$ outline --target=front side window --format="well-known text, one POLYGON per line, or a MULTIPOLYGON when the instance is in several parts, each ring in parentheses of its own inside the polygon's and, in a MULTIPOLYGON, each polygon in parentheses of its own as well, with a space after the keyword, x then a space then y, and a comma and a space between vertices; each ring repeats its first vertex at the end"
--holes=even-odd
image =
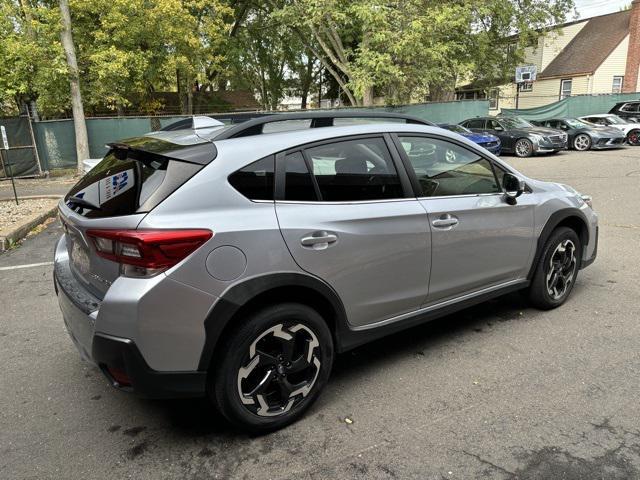
POLYGON ((400 180, 385 142, 382 138, 367 138, 339 142, 323 145, 307 149, 306 153, 310 161, 313 175, 317 183, 322 201, 354 201, 381 200, 399 198, 404 196, 400 180))
POLYGON ((249 199, 254 200, 274 200, 274 156, 269 156, 250 164, 229 176, 229 182, 236 190, 249 199))
POLYGON ((498 121, 494 120, 489 120, 487 121, 488 129, 496 131, 500 131, 504 130, 504 129, 498 121))
POLYGON ((445 196, 500 193, 501 189, 495 177, 492 165, 489 161, 472 151, 447 141, 432 138, 401 136, 400 141, 420 184, 423 196, 445 196))
POLYGON ((624 112, 636 112, 638 111, 638 107, 640 104, 634 103, 630 103, 623 105, 623 106, 620 110, 624 112))

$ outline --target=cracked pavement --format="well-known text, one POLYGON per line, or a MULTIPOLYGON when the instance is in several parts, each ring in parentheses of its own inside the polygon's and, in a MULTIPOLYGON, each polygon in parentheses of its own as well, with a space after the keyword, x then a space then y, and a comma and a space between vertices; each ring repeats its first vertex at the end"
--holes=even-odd
MULTIPOLYGON (((543 312, 529 308, 519 294, 510 295, 376 342, 338 357, 327 390, 302 420, 280 432, 254 438, 232 430, 221 421, 205 400, 157 401, 141 400, 110 388, 97 370, 82 362, 65 332, 53 290, 50 266, 0 271, 0 479, 101 479, 116 478, 157 479, 461 479, 553 479, 580 480, 640 478, 639 371, 640 303, 640 147, 616 151, 576 153, 567 152, 554 156, 507 160, 528 176, 566 183, 593 196, 601 227, 598 260, 580 274, 570 301, 558 310, 543 312)), ((60 227, 56 221, 17 249, 0 256, 0 267, 50 261, 60 227)))

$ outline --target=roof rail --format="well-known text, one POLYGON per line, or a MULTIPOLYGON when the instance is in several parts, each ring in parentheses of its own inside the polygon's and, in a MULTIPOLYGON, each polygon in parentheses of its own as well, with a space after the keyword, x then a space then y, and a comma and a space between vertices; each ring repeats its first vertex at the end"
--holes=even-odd
POLYGON ((277 122, 296 120, 311 120, 309 128, 315 128, 333 126, 334 119, 339 118, 360 118, 364 119, 383 118, 399 120, 405 120, 406 123, 432 126, 436 126, 432 122, 413 116, 400 113, 386 112, 364 111, 324 111, 268 114, 236 124, 213 135, 212 140, 219 140, 249 136, 262 134, 264 125, 277 122))

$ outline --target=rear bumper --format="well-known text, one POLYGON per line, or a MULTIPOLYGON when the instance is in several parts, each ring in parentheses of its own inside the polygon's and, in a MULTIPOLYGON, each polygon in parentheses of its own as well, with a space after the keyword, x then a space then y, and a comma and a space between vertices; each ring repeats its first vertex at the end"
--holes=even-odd
MULTIPOLYGON (((204 395, 206 390, 206 371, 158 371, 150 367, 138 346, 132 339, 110 335, 99 331, 100 323, 98 316, 105 305, 100 299, 94 297, 80 284, 71 271, 64 241, 57 245, 54 266, 54 285, 66 329, 82 358, 100 369, 115 388, 148 398, 174 398, 195 397, 204 395), (127 382, 117 381, 110 372, 114 371, 121 372, 127 382)), ((129 316, 129 321, 135 322, 135 318, 129 316)))
POLYGON ((183 398, 203 396, 206 390, 206 372, 161 372, 150 369, 139 350, 132 340, 98 333, 93 337, 92 356, 95 362, 113 386, 121 390, 131 392, 139 396, 147 398, 183 398), (122 384, 112 376, 109 369, 115 369, 126 374, 130 381, 130 385, 122 384))

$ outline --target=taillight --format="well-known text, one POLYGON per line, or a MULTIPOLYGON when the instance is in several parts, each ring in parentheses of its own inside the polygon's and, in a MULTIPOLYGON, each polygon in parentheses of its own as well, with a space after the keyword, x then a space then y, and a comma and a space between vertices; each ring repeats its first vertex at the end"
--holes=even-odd
POLYGON ((92 239, 98 255, 121 264, 121 273, 127 276, 138 277, 147 277, 155 275, 175 265, 188 256, 213 236, 213 231, 196 229, 186 230, 106 230, 92 229, 87 231, 87 235, 92 239))

